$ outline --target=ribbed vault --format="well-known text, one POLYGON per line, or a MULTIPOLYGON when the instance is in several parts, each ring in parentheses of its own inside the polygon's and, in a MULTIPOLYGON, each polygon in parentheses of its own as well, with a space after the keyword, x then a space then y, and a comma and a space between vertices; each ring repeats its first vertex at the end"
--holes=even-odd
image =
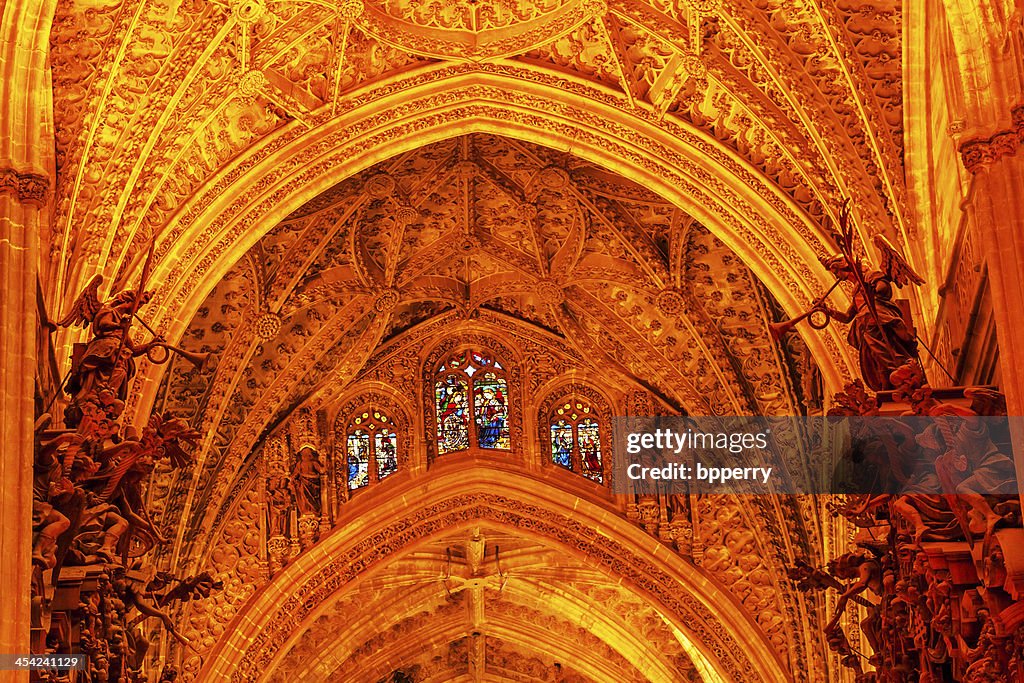
MULTIPOLYGON (((439 470, 430 487, 392 486, 385 495, 370 495, 352 502, 335 529, 246 601, 229 631, 207 658, 203 675, 238 680, 317 680, 340 671, 351 680, 389 680, 395 671, 416 666, 425 650, 438 653, 446 667, 466 666, 486 680, 488 648, 501 647, 546 668, 536 680, 555 680, 556 662, 581 681, 788 680, 760 630, 730 594, 632 525, 583 499, 567 497, 561 488, 491 466, 450 464, 439 470)), ((492 674, 502 675, 504 657, 494 657, 492 674)))
POLYGON ((566 680, 591 681, 702 680, 683 644, 676 640, 668 623, 654 609, 561 549, 524 540, 521 535, 483 526, 433 539, 376 571, 357 590, 342 591, 335 601, 321 604, 309 627, 300 634, 270 673, 270 681, 334 679, 347 675, 349 680, 390 680, 395 671, 414 670, 418 680, 427 679, 438 658, 454 673, 479 676, 534 673, 536 680, 554 679, 559 671, 566 680), (599 612, 593 609, 596 602, 604 606, 599 612))
MULTIPOLYGON (((361 405, 383 406, 399 428, 401 463, 393 482, 430 481, 445 458, 436 458, 432 372, 452 354, 471 348, 489 352, 509 369, 512 448, 500 466, 550 480, 561 490, 574 491, 619 516, 625 503, 577 476, 549 470, 542 453, 545 411, 569 389, 592 397, 608 416, 632 411, 704 414, 799 414, 821 410, 822 382, 812 351, 794 336, 781 346, 769 333, 768 322, 782 314, 781 305, 738 255, 693 217, 641 184, 572 154, 502 136, 478 133, 441 140, 387 159, 338 183, 285 217, 236 261, 197 309, 179 343, 189 352, 214 354, 214 367, 195 368, 179 358, 154 392, 157 409, 188 416, 203 435, 192 469, 156 472, 150 507, 173 542, 155 551, 163 565, 179 572, 211 571, 236 586, 226 605, 184 609, 179 618, 208 654, 228 618, 247 608, 251 592, 266 584, 267 464, 282 438, 298 428, 318 432, 328 460, 343 449, 345 417, 361 405)), ((815 501, 762 501, 757 505, 706 498, 692 503, 700 542, 708 544, 711 577, 738 591, 744 610, 793 670, 806 670, 819 644, 798 615, 812 607, 785 582, 784 559, 819 548, 815 501)), ((668 665, 633 648, 623 653, 623 679, 663 680, 668 665)), ((453 615, 449 631, 427 638, 433 646, 463 651, 466 625, 453 615)), ((322 513, 323 534, 357 502, 340 491, 322 513)), ((336 653, 317 670, 341 665, 347 651, 370 637, 363 632, 323 651, 336 653)), ((799 443, 790 443, 792 477, 805 477, 811 464, 798 460, 799 443)), ((474 647, 513 646, 515 629, 508 625, 497 640, 474 647)), ((577 672, 591 680, 619 680, 619 674, 594 669, 577 672)), ((565 653, 557 649, 528 653, 550 663, 565 653)), ((581 604, 558 603, 560 614, 584 614, 581 604)), ((196 674, 203 660, 182 652, 189 671, 196 674)), ((626 626, 608 625, 621 649, 626 626)), ((425 603, 406 616, 442 607, 425 603)), ((297 627, 281 638, 297 638, 308 626, 297 627)), ((561 567, 549 553, 536 562, 561 567)))
MULTIPOLYGON (((338 5, 298 0, 164 4, 145 0, 61 4, 52 35, 59 216, 50 235, 53 266, 47 296, 53 309, 65 308, 96 272, 120 283, 136 278, 151 239, 158 243, 151 316, 171 341, 177 340, 210 291, 238 258, 283 217, 329 187, 381 160, 471 130, 493 132, 566 151, 642 181, 705 225, 749 265, 787 311, 794 313, 819 293, 827 279, 814 258, 830 249, 822 226, 847 194, 852 197, 864 232, 883 231, 899 244, 914 233, 905 216, 901 163, 900 12, 897 6, 843 2, 753 3, 548 2, 524 6, 496 1, 475 5, 470 18, 412 8, 404 3, 351 2, 338 5)), ((830 386, 838 388, 848 363, 841 340, 827 333, 807 335, 830 386)), ((155 386, 151 384, 139 412, 151 405, 155 386)))

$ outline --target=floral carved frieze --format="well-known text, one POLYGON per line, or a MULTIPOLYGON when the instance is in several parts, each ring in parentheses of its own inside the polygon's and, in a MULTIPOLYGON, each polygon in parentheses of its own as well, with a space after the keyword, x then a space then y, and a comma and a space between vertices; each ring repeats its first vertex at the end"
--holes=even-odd
POLYGON ((544 0, 540 2, 523 2, 519 0, 485 0, 481 2, 447 4, 439 2, 409 3, 396 0, 377 0, 366 3, 364 12, 356 20, 358 26, 368 34, 406 52, 439 59, 476 60, 526 52, 575 29, 606 10, 606 6, 594 0, 544 0))

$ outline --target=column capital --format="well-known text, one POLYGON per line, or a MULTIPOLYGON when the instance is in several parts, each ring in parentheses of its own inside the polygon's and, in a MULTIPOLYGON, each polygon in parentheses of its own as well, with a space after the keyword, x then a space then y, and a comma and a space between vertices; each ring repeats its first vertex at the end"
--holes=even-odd
POLYGON ((973 175, 989 168, 1003 158, 1009 156, 1013 156, 1024 143, 1024 102, 1014 107, 1011 111, 1011 127, 997 132, 985 138, 975 138, 961 143, 959 150, 965 168, 973 175))
POLYGON ((42 174, 27 172, 20 172, 13 168, 7 167, 0 167, 0 192, 12 194, 18 198, 21 202, 41 206, 45 203, 46 195, 49 189, 50 183, 49 178, 42 174))

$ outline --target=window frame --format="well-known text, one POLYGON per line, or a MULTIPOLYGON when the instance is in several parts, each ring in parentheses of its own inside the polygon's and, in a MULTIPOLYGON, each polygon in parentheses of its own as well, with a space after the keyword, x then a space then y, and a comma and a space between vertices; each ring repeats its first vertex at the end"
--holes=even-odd
POLYGON ((607 478, 606 461, 607 429, 601 426, 606 423, 595 406, 588 400, 575 395, 566 395, 549 410, 545 423, 547 430, 547 461, 551 464, 580 475, 603 486, 607 478), (594 471, 583 467, 583 455, 580 443, 580 427, 586 420, 592 420, 597 428, 600 468, 597 472, 597 478, 587 473, 594 471), (570 428, 572 439, 572 447, 569 465, 562 465, 554 460, 555 451, 552 442, 552 430, 559 422, 563 422, 570 428))
POLYGON ((429 385, 431 402, 431 409, 435 431, 433 435, 433 450, 437 457, 474 450, 487 452, 510 453, 514 451, 514 444, 512 424, 513 411, 512 406, 510 372, 492 352, 475 348, 464 348, 445 355, 446 360, 435 366, 435 372, 429 385), (437 390, 440 385, 447 383, 449 377, 454 377, 466 385, 466 406, 468 417, 466 421, 467 437, 467 446, 462 449, 441 451, 441 443, 442 425, 438 408, 437 390), (507 447, 491 447, 481 445, 476 392, 477 382, 488 373, 493 374, 495 379, 502 383, 504 395, 505 426, 508 442, 507 447), (485 364, 479 363, 480 359, 489 361, 485 364), (466 371, 470 367, 474 368, 472 372, 466 371), (458 364, 452 364, 458 359, 458 364))
POLYGON ((394 418, 390 416, 386 410, 370 405, 359 409, 349 416, 343 435, 342 451, 344 455, 344 469, 342 475, 345 488, 349 496, 374 484, 398 472, 400 467, 399 429, 394 418), (356 488, 351 488, 349 476, 349 440, 358 430, 366 434, 368 443, 367 480, 365 484, 356 488), (391 434, 395 447, 395 466, 393 471, 381 477, 379 471, 377 444, 377 436, 385 430, 391 434), (368 428, 363 420, 373 420, 368 428))

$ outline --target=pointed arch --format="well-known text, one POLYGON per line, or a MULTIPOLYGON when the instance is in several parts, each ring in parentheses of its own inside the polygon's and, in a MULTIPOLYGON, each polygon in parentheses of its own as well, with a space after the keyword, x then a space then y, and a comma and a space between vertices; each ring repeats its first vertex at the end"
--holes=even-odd
POLYGON ((548 483, 479 462, 469 468, 441 460, 435 468, 431 487, 409 484, 396 493, 404 501, 401 507, 382 505, 372 492, 349 505, 331 533, 309 552, 303 553, 248 602, 224 631, 230 635, 219 642, 206 661, 200 677, 229 681, 259 680, 260 672, 270 670, 302 627, 316 619, 318 609, 345 588, 357 585, 375 568, 414 549, 428 538, 485 522, 490 525, 531 535, 587 562, 655 606, 669 622, 691 642, 725 682, 785 681, 791 678, 758 626, 747 618, 733 597, 702 572, 624 519, 606 514, 603 507, 584 497, 566 497, 563 490, 548 483))

